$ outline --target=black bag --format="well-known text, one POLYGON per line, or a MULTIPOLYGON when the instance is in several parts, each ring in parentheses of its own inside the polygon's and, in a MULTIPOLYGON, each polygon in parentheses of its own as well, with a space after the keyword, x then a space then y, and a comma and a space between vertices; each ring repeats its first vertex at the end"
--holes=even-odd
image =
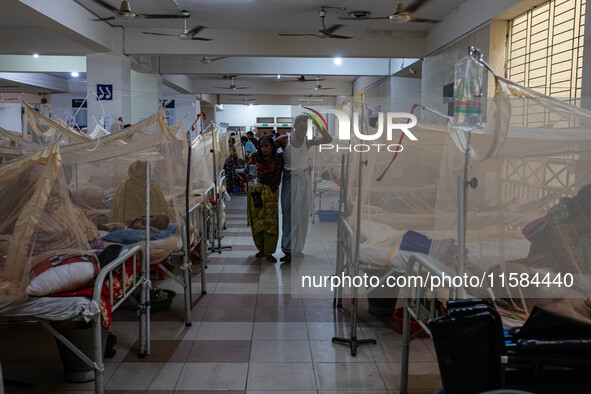
POLYGON ((261 192, 252 192, 251 195, 254 207, 258 208, 262 208, 263 206, 263 202, 261 192))
POLYGON ((457 301, 449 301, 448 306, 449 316, 440 317, 430 322, 429 327, 432 332, 443 386, 446 393, 472 394, 499 388, 502 374, 500 359, 502 347, 503 335, 502 325, 497 312, 493 306, 482 300, 467 300, 467 302, 457 301))

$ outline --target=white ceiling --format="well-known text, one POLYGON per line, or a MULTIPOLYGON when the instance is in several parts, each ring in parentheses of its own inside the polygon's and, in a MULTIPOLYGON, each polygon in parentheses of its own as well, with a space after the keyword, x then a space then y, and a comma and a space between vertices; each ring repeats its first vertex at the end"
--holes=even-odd
MULTIPOLYGON (((320 25, 321 20, 317 11, 323 6, 327 6, 326 25, 341 24, 346 25, 343 30, 362 28, 369 28, 381 30, 419 31, 428 29, 430 24, 422 23, 394 24, 387 21, 341 21, 337 17, 347 17, 349 12, 359 10, 370 11, 372 17, 387 16, 396 10, 396 0, 375 0, 369 1, 347 0, 299 0, 295 1, 281 0, 176 0, 181 7, 191 13, 188 23, 189 26, 200 25, 215 29, 248 30, 308 30, 315 31, 320 25)), ((466 0, 429 0, 412 16, 423 18, 441 20, 466 0)), ((133 12, 148 14, 177 14, 178 9, 172 0, 128 0, 133 12)), ((130 21, 108 21, 115 25, 146 28, 159 27, 175 27, 182 28, 182 20, 145 20, 130 21)), ((92 0, 76 0, 90 11, 103 18, 113 16, 109 11, 92 0)), ((121 0, 104 0, 115 8, 119 8, 121 0)), ((409 5, 416 0, 402 0, 402 5, 409 5)))
MULTIPOLYGON (((320 85, 336 89, 319 91, 326 94, 351 94, 354 79, 361 75, 381 77, 399 71, 397 67, 369 66, 372 61, 424 57, 434 42, 448 42, 482 23, 480 19, 489 19, 511 7, 525 3, 540 2, 544 0, 427 0, 412 16, 419 18, 442 20, 438 24, 422 23, 399 24, 380 20, 354 21, 337 19, 355 11, 369 11, 372 17, 388 16, 396 10, 396 0, 291 0, 128 0, 133 12, 147 14, 175 14, 179 12, 175 1, 192 16, 186 21, 189 29, 197 25, 206 26, 197 36, 212 38, 214 41, 185 41, 176 37, 145 35, 145 31, 179 35, 183 26, 183 19, 151 19, 96 21, 92 19, 110 17, 113 13, 93 0, 0 0, 0 55, 85 55, 98 52, 112 52, 126 54, 133 58, 145 58, 151 66, 146 71, 187 78, 192 88, 183 87, 185 92, 222 94, 231 93, 274 94, 317 94, 314 82, 287 84, 270 77, 276 73, 298 76, 304 74, 311 79, 317 76, 327 79, 320 85), (314 33, 320 26, 319 8, 327 6, 326 26, 342 24, 337 34, 355 37, 347 40, 306 37, 279 37, 278 33, 314 33), (240 74, 234 84, 248 87, 252 90, 230 91, 216 87, 229 85, 229 81, 203 80, 200 75, 240 74), (343 56, 345 61, 341 68, 322 63, 322 59, 331 61, 333 56, 343 56), (199 61, 204 55, 226 57, 220 61, 204 65, 199 61), (351 67, 354 60, 367 62, 364 66, 351 67), (312 58, 319 59, 316 67, 312 58)), ((103 0, 115 8, 120 8, 121 0, 103 0)), ((406 7, 417 0, 400 0, 406 7)), ((407 77, 418 77, 407 72, 407 77)))

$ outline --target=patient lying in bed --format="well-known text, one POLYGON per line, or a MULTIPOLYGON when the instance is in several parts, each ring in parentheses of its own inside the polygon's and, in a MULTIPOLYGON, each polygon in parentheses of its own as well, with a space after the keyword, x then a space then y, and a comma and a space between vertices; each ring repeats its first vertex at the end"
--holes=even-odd
MULTIPOLYGON (((128 225, 118 222, 109 223, 105 224, 100 224, 97 226, 99 230, 109 231, 110 232, 127 228, 129 229, 142 230, 146 230, 146 222, 145 215, 134 220, 128 225)), ((170 221, 169 217, 165 214, 160 213, 155 215, 150 216, 150 231, 157 232, 167 229, 170 221)))

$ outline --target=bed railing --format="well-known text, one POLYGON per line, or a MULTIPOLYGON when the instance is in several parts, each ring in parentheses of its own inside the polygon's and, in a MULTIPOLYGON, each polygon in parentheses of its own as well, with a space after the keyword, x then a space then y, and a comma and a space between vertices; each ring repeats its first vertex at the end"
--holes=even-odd
MULTIPOLYGON (((406 394, 408 389, 409 360, 410 344, 411 340, 421 335, 423 332, 433 337, 427 323, 421 321, 421 315, 427 314, 429 320, 435 318, 436 306, 436 294, 430 294, 432 301, 428 310, 423 305, 420 300, 428 297, 430 292, 427 288, 428 282, 424 281, 425 287, 418 287, 414 288, 407 286, 405 290, 405 301, 403 318, 402 341, 401 378, 400 390, 401 394, 406 394), (418 323, 422 330, 412 335, 411 336, 410 330, 411 319, 418 323)), ((407 277, 428 275, 433 276, 443 277, 443 272, 433 264, 432 259, 423 254, 415 253, 409 257, 407 264, 406 273, 407 277)), ((449 299, 455 297, 458 289, 450 287, 449 299)))
MULTIPOLYGON (((136 290, 141 287, 139 311, 140 309, 140 339, 139 356, 143 357, 149 354, 148 346, 149 338, 147 315, 146 311, 150 304, 149 297, 149 285, 146 257, 141 246, 135 245, 110 263, 103 267, 95 279, 95 283, 92 301, 96 306, 100 305, 101 292, 106 280, 108 279, 109 295, 112 305, 112 312, 116 309, 136 290), (113 275, 121 272, 122 284, 122 297, 114 303, 113 275), (125 284, 128 277, 125 270, 125 264, 131 257, 134 277, 131 285, 127 288, 125 284), (138 258, 142 260, 139 275, 136 269, 138 258)), ((104 375, 101 315, 99 311, 93 318, 93 342, 94 360, 89 357, 58 331, 46 320, 39 319, 39 323, 75 354, 87 365, 94 369, 95 379, 95 393, 104 393, 104 375)))

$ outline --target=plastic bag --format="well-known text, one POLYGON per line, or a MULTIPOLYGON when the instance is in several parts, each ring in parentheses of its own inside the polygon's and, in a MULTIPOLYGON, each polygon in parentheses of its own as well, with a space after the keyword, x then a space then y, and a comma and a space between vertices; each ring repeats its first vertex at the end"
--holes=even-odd
POLYGON ((457 62, 455 66, 454 101, 454 116, 452 124, 453 128, 467 132, 482 127, 482 109, 484 78, 484 70, 483 66, 475 61, 471 57, 467 56, 457 62))

